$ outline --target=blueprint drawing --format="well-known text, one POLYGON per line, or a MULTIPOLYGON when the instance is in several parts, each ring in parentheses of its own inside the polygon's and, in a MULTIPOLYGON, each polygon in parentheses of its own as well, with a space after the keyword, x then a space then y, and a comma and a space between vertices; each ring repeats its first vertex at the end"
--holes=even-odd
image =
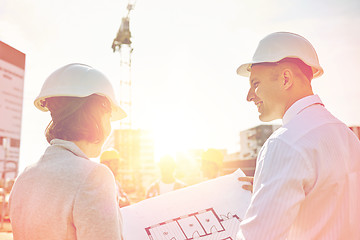
POLYGON ((238 181, 238 177, 245 176, 243 172, 239 169, 234 173, 184 188, 151 198, 129 206, 121 208, 121 212, 123 220, 123 237, 127 240, 190 240, 194 239, 205 240, 234 240, 240 224, 250 203, 251 195, 249 191, 242 189, 243 182, 238 181))
POLYGON ((208 239, 231 240, 235 238, 241 219, 237 215, 233 215, 230 213, 226 216, 219 217, 212 207, 208 209, 190 214, 173 219, 148 227, 145 229, 150 240, 186 240, 199 239, 203 240, 208 239))

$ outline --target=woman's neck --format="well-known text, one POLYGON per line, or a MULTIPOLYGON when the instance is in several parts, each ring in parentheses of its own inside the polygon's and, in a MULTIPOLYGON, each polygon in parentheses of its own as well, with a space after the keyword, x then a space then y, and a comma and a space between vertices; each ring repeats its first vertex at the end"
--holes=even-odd
POLYGON ((101 151, 102 143, 92 143, 85 140, 81 140, 77 141, 71 141, 74 143, 79 147, 86 156, 90 158, 94 158, 99 156, 101 151))

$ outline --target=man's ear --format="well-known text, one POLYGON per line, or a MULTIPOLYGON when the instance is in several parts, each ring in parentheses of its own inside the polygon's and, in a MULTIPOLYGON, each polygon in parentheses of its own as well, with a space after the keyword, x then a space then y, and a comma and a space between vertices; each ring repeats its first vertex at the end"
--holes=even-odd
POLYGON ((294 75, 292 71, 289 69, 284 69, 282 72, 282 76, 284 89, 290 89, 293 84, 294 79, 294 75))

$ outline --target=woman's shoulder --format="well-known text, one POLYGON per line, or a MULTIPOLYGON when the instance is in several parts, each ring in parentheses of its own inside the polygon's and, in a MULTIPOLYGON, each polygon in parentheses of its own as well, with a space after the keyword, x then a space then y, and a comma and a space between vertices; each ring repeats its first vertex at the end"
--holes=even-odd
POLYGON ((79 183, 84 181, 84 179, 88 179, 89 175, 96 174, 94 175, 107 176, 107 178, 113 177, 111 171, 104 165, 96 162, 84 156, 75 153, 68 149, 58 146, 51 145, 45 152, 38 163, 36 164, 36 168, 42 172, 50 174, 53 178, 57 178, 65 182, 75 182, 79 183))

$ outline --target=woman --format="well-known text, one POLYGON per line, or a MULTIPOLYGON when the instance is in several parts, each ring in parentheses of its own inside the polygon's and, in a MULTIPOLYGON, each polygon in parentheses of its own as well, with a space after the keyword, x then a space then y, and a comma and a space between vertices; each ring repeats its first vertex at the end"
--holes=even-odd
POLYGON ((127 115, 116 102, 113 89, 107 78, 100 72, 87 65, 79 64, 70 64, 59 69, 48 77, 34 103, 37 108, 43 111, 50 111, 52 120, 46 129, 46 137, 50 145, 38 162, 28 167, 24 171, 17 179, 13 187, 9 201, 11 222, 13 230, 14 240, 41 239, 62 240, 79 239, 77 240, 106 239, 117 240, 122 238, 122 221, 116 198, 116 187, 113 174, 106 166, 90 161, 89 158, 99 156, 102 147, 111 130, 110 121, 123 119, 127 115))

